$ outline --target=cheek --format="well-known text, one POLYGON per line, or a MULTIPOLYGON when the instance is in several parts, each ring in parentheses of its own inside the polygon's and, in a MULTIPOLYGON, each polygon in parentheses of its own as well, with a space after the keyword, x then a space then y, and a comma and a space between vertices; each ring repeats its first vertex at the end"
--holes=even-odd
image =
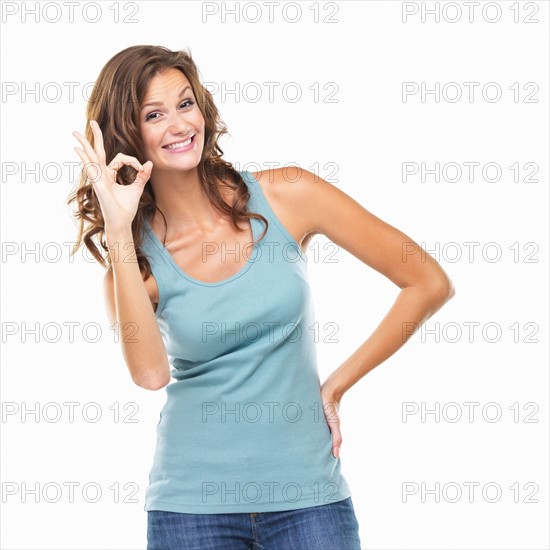
POLYGON ((156 135, 157 134, 148 128, 143 130, 142 130, 141 134, 143 142, 144 148, 148 151, 155 149, 159 144, 158 139, 159 141, 160 137, 156 135))

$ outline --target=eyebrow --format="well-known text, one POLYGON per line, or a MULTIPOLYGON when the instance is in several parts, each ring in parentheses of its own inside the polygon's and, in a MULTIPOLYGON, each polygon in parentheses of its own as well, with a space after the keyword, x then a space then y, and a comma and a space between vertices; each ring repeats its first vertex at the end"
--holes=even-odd
MULTIPOLYGON (((161 106, 164 104, 161 102, 150 102, 142 106, 142 110, 143 110, 147 107, 154 106, 161 106)), ((180 99, 186 94, 187 90, 192 90, 190 86, 186 86, 181 92, 178 98, 179 99, 180 99)))

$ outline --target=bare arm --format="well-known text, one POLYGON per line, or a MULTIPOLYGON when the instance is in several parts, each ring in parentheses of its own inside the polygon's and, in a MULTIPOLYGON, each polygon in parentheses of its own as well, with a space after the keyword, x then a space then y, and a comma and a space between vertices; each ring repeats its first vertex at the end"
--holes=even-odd
POLYGON ((118 323, 120 341, 124 358, 134 382, 140 387, 151 390, 161 389, 170 382, 170 373, 168 359, 151 300, 148 295, 136 259, 132 232, 129 227, 127 230, 120 230, 115 234, 106 233, 112 264, 106 272, 104 280, 105 302, 110 324, 118 323))
POLYGON ((158 390, 170 383, 169 362, 155 314, 137 263, 131 228, 120 230, 113 234, 105 233, 110 251, 112 266, 105 272, 104 283, 105 299, 108 317, 111 324, 118 323, 120 340, 125 361, 134 382, 145 389, 158 390))
POLYGON ((111 259, 111 265, 104 276, 104 288, 107 312, 111 325, 118 323, 119 334, 124 358, 134 382, 145 389, 157 390, 168 384, 170 380, 168 359, 155 314, 139 269, 131 227, 144 188, 151 175, 153 165, 150 160, 143 164, 136 158, 120 152, 107 164, 102 130, 96 120, 90 120, 91 142, 78 131, 72 133, 82 146, 74 148, 83 163, 83 168, 98 198, 105 223, 105 233, 111 259), (135 179, 130 185, 120 185, 117 181, 117 173, 122 165, 131 165, 138 171, 135 179))
POLYGON ((444 305, 455 293, 453 283, 435 259, 404 233, 375 216, 341 190, 303 168, 297 181, 284 181, 279 177, 275 192, 296 219, 302 222, 302 234, 324 234, 333 242, 342 247, 373 269, 384 275, 401 289, 392 307, 368 339, 340 366, 323 383, 323 391, 329 400, 339 402, 344 393, 370 371, 396 352, 422 324, 444 305))

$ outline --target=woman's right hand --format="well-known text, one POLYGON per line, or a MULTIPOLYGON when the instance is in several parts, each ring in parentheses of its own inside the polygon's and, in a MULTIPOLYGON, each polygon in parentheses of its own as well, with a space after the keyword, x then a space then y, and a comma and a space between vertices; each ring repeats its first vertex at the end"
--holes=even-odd
POLYGON ((88 179, 91 183, 99 201, 105 226, 110 231, 123 230, 130 227, 136 213, 140 198, 151 174, 153 163, 149 161, 142 165, 135 157, 118 153, 107 166, 102 132, 97 122, 93 119, 90 123, 94 137, 94 148, 83 135, 76 131, 72 134, 78 139, 84 149, 78 147, 74 148, 81 159, 88 179), (138 171, 136 178, 130 185, 119 184, 116 180, 118 170, 124 165, 130 165, 138 171))

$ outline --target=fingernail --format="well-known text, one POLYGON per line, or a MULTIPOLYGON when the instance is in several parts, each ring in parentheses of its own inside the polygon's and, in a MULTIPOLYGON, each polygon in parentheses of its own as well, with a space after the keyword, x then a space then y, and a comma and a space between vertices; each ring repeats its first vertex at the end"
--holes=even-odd
POLYGON ((333 455, 337 458, 339 457, 340 449, 339 447, 335 447, 334 451, 333 455))

